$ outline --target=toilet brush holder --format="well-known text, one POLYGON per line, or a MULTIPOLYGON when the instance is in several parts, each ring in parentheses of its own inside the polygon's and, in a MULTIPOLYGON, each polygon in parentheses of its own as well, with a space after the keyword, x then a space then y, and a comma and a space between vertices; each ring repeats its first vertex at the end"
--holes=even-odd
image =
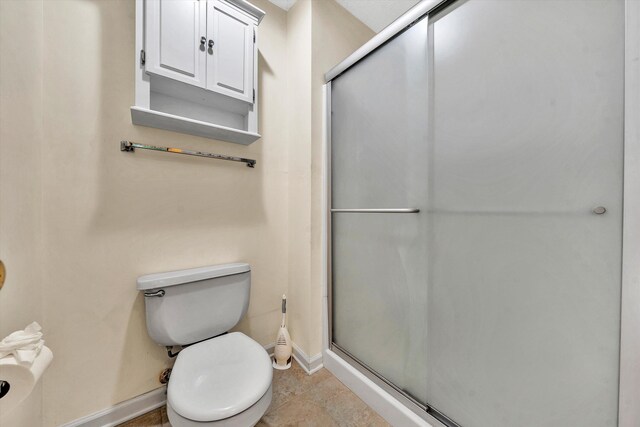
POLYGON ((290 368, 291 366, 291 364, 292 358, 290 357, 287 362, 287 363, 282 365, 278 364, 277 360, 274 359, 272 365, 274 369, 279 370, 286 370, 290 368))
POLYGON ((282 300, 282 319, 280 327, 278 331, 274 352, 273 368, 279 370, 285 370, 291 368, 292 356, 292 342, 286 326, 286 295, 283 295, 282 300))

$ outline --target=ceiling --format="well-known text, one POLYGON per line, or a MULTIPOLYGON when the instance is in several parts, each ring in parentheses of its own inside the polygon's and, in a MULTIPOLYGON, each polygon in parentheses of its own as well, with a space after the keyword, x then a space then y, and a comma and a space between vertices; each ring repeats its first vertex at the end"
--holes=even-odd
POLYGON ((272 3, 276 5, 285 10, 289 10, 290 7, 294 4, 296 0, 268 0, 272 3))
MULTIPOLYGON (((414 5, 421 0, 334 0, 366 25, 377 33, 414 5)), ((268 0, 287 11, 297 0, 268 0)), ((315 0, 319 2, 324 0, 315 0)))

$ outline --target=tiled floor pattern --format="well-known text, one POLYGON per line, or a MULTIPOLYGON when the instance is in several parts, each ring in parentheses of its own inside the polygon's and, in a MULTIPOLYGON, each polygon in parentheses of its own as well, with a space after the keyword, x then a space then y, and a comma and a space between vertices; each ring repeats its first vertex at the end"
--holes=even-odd
MULTIPOLYGON (((325 368, 310 376, 306 374, 298 364, 294 362, 290 370, 282 371, 274 370, 273 389, 273 397, 270 409, 258 424, 257 427, 272 427, 289 426, 326 427, 336 426, 345 427, 379 427, 390 426, 386 422, 330 373, 325 368)), ((166 409, 163 407, 120 425, 120 427, 169 427, 170 425, 166 416, 166 409)))

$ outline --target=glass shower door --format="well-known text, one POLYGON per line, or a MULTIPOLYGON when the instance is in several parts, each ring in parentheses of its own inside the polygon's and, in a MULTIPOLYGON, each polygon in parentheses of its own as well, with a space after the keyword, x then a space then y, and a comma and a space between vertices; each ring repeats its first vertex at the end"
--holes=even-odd
POLYGON ((334 344, 419 402, 426 403, 426 282, 427 234, 425 210, 427 197, 427 92, 427 20, 418 23, 332 82, 332 287, 332 335, 334 344))
POLYGON ((539 427, 562 426, 598 427, 617 426, 617 412, 621 271, 623 104, 624 3, 619 0, 471 0, 457 2, 430 19, 431 63, 430 78, 429 199, 427 402, 459 425, 467 427, 539 427))
POLYGON ((623 0, 460 0, 448 3, 386 43, 331 81, 331 197, 332 344, 446 424, 468 427, 604 427, 617 425, 621 272, 623 125, 624 6, 623 0))

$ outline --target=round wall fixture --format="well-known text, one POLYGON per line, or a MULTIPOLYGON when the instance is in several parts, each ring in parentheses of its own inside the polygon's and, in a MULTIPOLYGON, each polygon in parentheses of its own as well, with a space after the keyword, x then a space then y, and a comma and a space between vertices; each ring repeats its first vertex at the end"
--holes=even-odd
POLYGON ((9 382, 2 380, 0 380, 0 399, 2 398, 9 392, 10 386, 9 382))
POLYGON ((6 273, 5 267, 3 262, 0 259, 0 288, 1 290, 3 286, 5 281, 6 273))

